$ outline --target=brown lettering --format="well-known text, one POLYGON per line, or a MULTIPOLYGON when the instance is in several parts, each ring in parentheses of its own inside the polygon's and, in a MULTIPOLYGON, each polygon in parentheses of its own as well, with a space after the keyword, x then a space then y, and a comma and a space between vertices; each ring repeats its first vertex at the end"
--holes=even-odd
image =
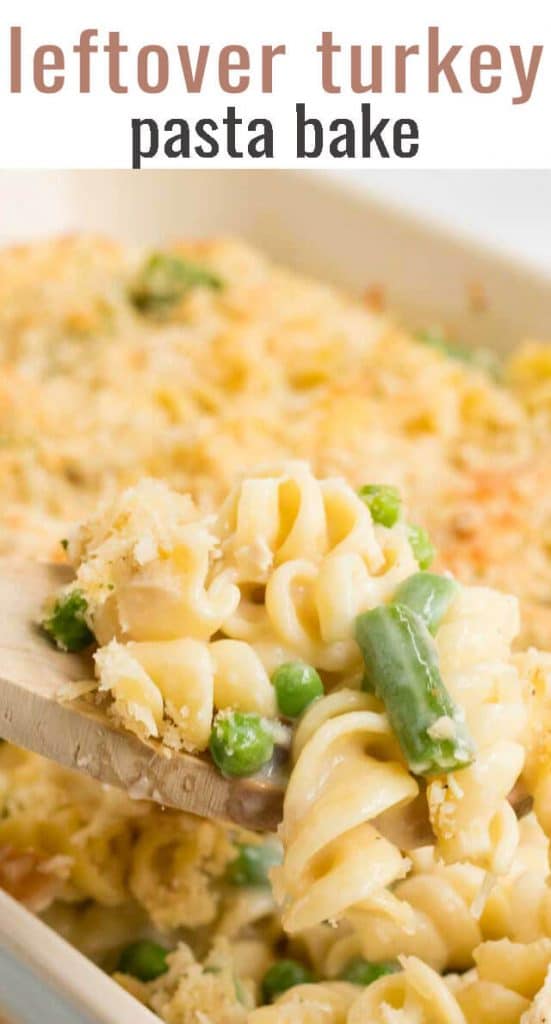
POLYGON ((224 92, 233 93, 240 93, 246 90, 249 84, 250 78, 249 74, 239 74, 233 83, 231 76, 233 72, 249 71, 250 67, 249 53, 246 47, 238 45, 223 46, 220 51, 218 65, 218 75, 220 87, 224 92))
POLYGON ((415 45, 408 47, 401 45, 396 46, 395 63, 395 91, 398 93, 405 93, 407 88, 406 85, 406 63, 408 56, 419 55, 419 46, 415 45))
POLYGON ((341 52, 341 47, 333 43, 333 36, 332 32, 322 32, 322 43, 316 47, 316 51, 322 54, 322 86, 325 92, 332 93, 341 93, 341 87, 333 83, 333 54, 341 52))
POLYGON ((63 52, 58 46, 52 45, 42 45, 37 48, 34 54, 33 61, 33 78, 34 84, 38 92, 45 93, 55 93, 63 89, 64 79, 64 75, 54 75, 49 84, 46 79, 46 73, 64 70, 64 59, 63 52))
POLYGON ((451 46, 441 59, 440 57, 439 42, 439 28, 433 26, 428 29, 428 87, 430 93, 438 93, 440 88, 439 77, 444 75, 452 92, 461 94, 462 88, 451 65, 462 49, 461 45, 451 46))
POLYGON ((371 47, 371 81, 365 85, 362 80, 362 51, 361 46, 355 45, 351 45, 351 88, 354 93, 362 93, 369 92, 380 93, 382 90, 382 45, 375 45, 371 47))
POLYGON ((98 47, 91 42, 92 38, 97 35, 97 29, 91 28, 86 28, 80 34, 80 40, 78 44, 73 47, 73 52, 79 56, 79 91, 82 93, 90 93, 90 57, 92 53, 97 53, 98 47))
POLYGON ((108 33, 108 44, 103 48, 108 55, 108 66, 109 86, 111 91, 118 94, 128 93, 128 87, 122 84, 120 80, 120 54, 128 52, 128 46, 120 44, 120 33, 116 31, 108 33))
POLYGON ((473 90, 479 93, 493 93, 499 89, 501 82, 501 75, 491 75, 488 81, 484 84, 482 81, 482 73, 488 71, 497 71, 501 70, 501 56, 499 51, 495 46, 487 45, 482 45, 474 48, 471 54, 470 65, 470 79, 473 90))
POLYGON ((141 48, 138 53, 137 66, 137 72, 138 84, 142 91, 152 94, 163 92, 167 87, 169 76, 169 66, 168 55, 164 47, 157 45, 149 45, 141 48), (150 79, 150 57, 153 56, 157 58, 157 65, 155 79, 152 83, 150 79))
POLYGON ((200 45, 197 59, 193 68, 192 65, 188 45, 182 45, 177 47, 184 78, 186 89, 189 93, 199 93, 202 87, 210 46, 206 45, 200 45))
POLYGON ((20 26, 12 26, 10 33, 10 91, 13 93, 21 93, 21 41, 22 31, 20 26))
POLYGON ((266 45, 262 46, 262 93, 272 93, 273 89, 273 62, 275 57, 281 55, 285 55, 286 49, 285 45, 278 45, 274 47, 266 45))
POLYGON ((543 45, 537 45, 532 47, 528 68, 526 68, 522 54, 521 47, 517 45, 512 45, 511 51, 520 89, 520 94, 512 99, 514 105, 522 104, 526 102, 531 98, 543 51, 543 45))

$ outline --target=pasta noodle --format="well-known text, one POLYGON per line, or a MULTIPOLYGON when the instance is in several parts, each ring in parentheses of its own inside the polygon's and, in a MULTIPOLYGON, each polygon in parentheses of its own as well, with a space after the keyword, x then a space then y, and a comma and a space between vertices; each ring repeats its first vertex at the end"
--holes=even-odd
POLYGON ((467 977, 458 984, 457 999, 464 1012, 467 1024, 491 1024, 498 1019, 501 1024, 545 1024, 551 1007, 549 989, 545 982, 551 963, 551 939, 525 945, 513 944, 506 940, 484 943, 475 953, 477 971, 472 980, 467 977))
POLYGON ((522 771, 525 753, 522 742, 526 725, 526 712, 520 680, 511 656, 511 644, 518 632, 518 607, 515 599, 483 588, 463 588, 438 632, 437 643, 443 676, 451 693, 465 710, 468 725, 477 746, 477 755, 472 765, 444 780, 437 780, 429 785, 427 795, 433 827, 438 840, 438 851, 447 861, 464 860, 480 864, 496 874, 508 871, 518 843, 518 827, 515 813, 507 799, 522 771))
POLYGON ((306 464, 291 462, 263 470, 238 484, 223 507, 218 521, 223 555, 220 563, 246 593, 236 612, 224 624, 224 632, 251 642, 259 642, 264 655, 271 663, 277 652, 269 653, 270 643, 290 657, 297 657, 329 672, 349 672, 359 668, 359 655, 353 639, 353 622, 358 612, 385 599, 400 580, 418 567, 402 528, 377 534, 366 506, 343 480, 317 481, 306 464), (265 604, 247 601, 247 589, 254 585, 265 585, 265 604))
POLYGON ((346 1024, 361 1024, 365 1021, 375 1024, 465 1024, 462 1012, 444 979, 416 957, 403 958, 403 970, 373 983, 353 1004, 346 1024))
POLYGON ((403 957, 401 971, 374 982, 361 994, 354 993, 354 986, 339 982, 322 983, 295 987, 279 999, 274 1006, 257 1010, 250 1015, 250 1024, 284 1024, 293 1021, 303 1021, 308 1024, 431 1024, 507 1024, 545 1024, 550 1007, 548 986, 545 981, 551 958, 551 944, 547 941, 517 947, 505 940, 498 943, 484 943, 476 952, 477 969, 463 979, 453 978, 448 982, 416 957, 403 957))
POLYGON ((549 884, 548 845, 536 820, 528 816, 520 822, 520 843, 509 873, 497 879, 479 916, 475 916, 477 898, 484 881, 484 869, 470 864, 444 864, 439 862, 432 847, 411 853, 413 869, 409 876, 394 887, 392 894, 412 907, 413 915, 407 922, 391 917, 385 910, 374 907, 366 914, 362 927, 348 934, 338 935, 328 928, 317 968, 330 977, 337 976, 351 958, 361 953, 370 962, 390 961, 403 954, 416 956, 439 972, 452 970, 463 971, 473 965, 473 950, 485 939, 506 938, 519 942, 528 942, 544 937, 551 937, 551 888, 549 884))
POLYGON ((354 985, 341 982, 325 982, 327 983, 309 984, 296 986, 280 998, 275 1005, 255 1010, 249 1017, 250 1024, 322 1024, 346 1024, 349 1019, 348 1010, 357 996, 357 991, 354 985))
POLYGON ((525 697, 528 708, 529 722, 529 737, 527 743, 527 759, 524 776, 528 788, 534 799, 534 806, 539 820, 547 835, 551 837, 551 656, 547 653, 537 651, 532 648, 525 653, 518 656, 519 670, 525 684, 525 697))
POLYGON ((373 699, 358 692, 343 689, 315 704, 302 721, 295 739, 296 762, 286 793, 281 835, 286 852, 283 868, 274 874, 275 887, 288 904, 283 915, 284 926, 290 933, 305 929, 326 919, 334 920, 347 913, 357 925, 370 904, 382 902, 384 912, 404 919, 403 907, 385 889, 406 874, 409 862, 369 823, 377 814, 415 798, 418 788, 402 763, 395 741, 384 715, 373 709, 373 699))

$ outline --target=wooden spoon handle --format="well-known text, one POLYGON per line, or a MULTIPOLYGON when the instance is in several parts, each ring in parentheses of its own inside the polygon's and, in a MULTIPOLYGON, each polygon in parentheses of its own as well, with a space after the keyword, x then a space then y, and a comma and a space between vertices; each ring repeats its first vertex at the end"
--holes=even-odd
POLYGON ((119 729, 104 713, 79 700, 64 704, 21 687, 5 678, 0 678, 0 733, 3 738, 69 767, 86 773, 104 782, 121 788, 137 799, 149 799, 161 804, 204 816, 233 822, 244 827, 273 831, 281 819, 283 791, 267 781, 225 779, 208 760, 183 753, 170 753, 153 741, 143 741, 131 733, 119 729))

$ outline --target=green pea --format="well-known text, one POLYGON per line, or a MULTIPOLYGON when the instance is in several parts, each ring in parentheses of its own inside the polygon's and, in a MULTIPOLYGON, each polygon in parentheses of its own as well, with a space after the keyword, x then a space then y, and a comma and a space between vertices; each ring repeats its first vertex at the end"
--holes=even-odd
POLYGON ((155 942, 146 939, 136 941, 123 949, 120 955, 118 966, 119 971, 137 978, 144 982, 152 981, 168 971, 167 950, 155 942))
POLYGON ((409 577, 400 584, 393 596, 393 603, 405 605, 419 615, 433 635, 437 632, 439 626, 459 590, 458 584, 451 577, 425 572, 418 572, 409 577))
POLYGON ((236 886, 245 886, 266 887, 270 885, 268 873, 272 867, 281 863, 281 853, 277 846, 270 843, 265 843, 256 845, 243 843, 238 845, 238 855, 228 866, 226 876, 229 883, 236 886))
POLYGON ((80 651, 91 644, 94 640, 94 636, 86 622, 85 616, 88 606, 87 601, 81 591, 76 589, 56 599, 51 615, 43 621, 42 626, 60 649, 70 652, 80 651))
POLYGON ((324 691, 322 682, 315 668, 304 663, 299 661, 281 664, 273 673, 272 680, 275 689, 279 709, 282 715, 291 718, 298 717, 313 700, 323 695, 324 691))
POLYGON ((421 526, 414 524, 408 524, 407 529, 407 536, 415 558, 421 570, 425 570, 429 568, 435 558, 436 550, 430 539, 428 532, 421 526))
POLYGON ((220 712, 214 722, 209 742, 210 753, 215 763, 222 773, 229 776, 245 776, 254 774, 271 759, 274 747, 273 733, 268 723, 256 713, 234 712, 220 712))
POLYGON ((389 528, 393 527, 400 517, 402 504, 400 492, 396 487, 389 485, 368 484, 361 487, 358 494, 369 508, 374 522, 389 528))
POLYGON ((311 983, 314 979, 311 971, 298 961, 291 959, 282 959, 271 966, 264 976, 262 983, 262 991, 264 1002, 271 1002, 278 996, 290 988, 300 984, 311 983))
POLYGON ((399 971, 399 964, 396 962, 389 962, 371 963, 359 956, 350 960, 345 967, 339 977, 344 980, 360 986, 368 986, 381 977, 399 971))

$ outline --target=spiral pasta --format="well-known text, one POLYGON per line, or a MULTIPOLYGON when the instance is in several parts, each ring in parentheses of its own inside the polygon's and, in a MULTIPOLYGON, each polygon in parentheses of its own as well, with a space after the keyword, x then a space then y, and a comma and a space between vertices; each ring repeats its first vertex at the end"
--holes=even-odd
POLYGON ((371 984, 362 992, 357 987, 341 982, 330 982, 298 986, 288 991, 271 1006, 254 1011, 249 1018, 252 1024, 284 1024, 299 1021, 309 1024, 498 1024, 545 1024, 550 1010, 551 980, 551 940, 525 945, 517 945, 504 941, 483 943, 475 952, 477 968, 465 976, 443 978, 424 962, 413 956, 401 958, 401 971, 386 976, 371 984))
POLYGON ((249 1017, 249 1024, 302 1024, 346 1024, 350 1018, 348 1012, 357 996, 356 986, 342 982, 324 982, 326 983, 308 984, 296 986, 280 997, 274 1005, 260 1008, 252 1012, 249 1017))
POLYGON ((301 721, 294 740, 294 767, 286 793, 281 837, 285 848, 283 868, 274 871, 275 890, 284 903, 283 926, 292 933, 347 914, 356 924, 372 903, 384 905, 385 910, 403 920, 406 907, 385 889, 406 874, 409 863, 395 846, 383 838, 370 822, 381 812, 414 800, 419 788, 405 767, 385 716, 377 709, 373 698, 356 691, 342 689, 314 704, 301 721))
POLYGON ((380 979, 368 987, 365 992, 353 1003, 347 1019, 347 1024, 400 1024, 465 1024, 464 1016, 453 994, 449 989, 445 980, 422 961, 414 957, 403 957, 402 962, 403 970, 380 979))
POLYGON ((365 915, 362 924, 353 931, 336 934, 327 928, 323 943, 321 936, 316 940, 322 956, 318 959, 319 968, 330 977, 337 976, 350 959, 359 954, 373 962, 392 960, 403 954, 416 956, 439 972, 449 970, 463 971, 473 965, 473 952, 484 939, 508 938, 522 943, 551 935, 551 889, 547 862, 548 844, 535 818, 531 816, 520 821, 520 843, 509 873, 497 879, 480 914, 475 914, 478 895, 484 882, 484 869, 470 864, 443 864, 437 860, 433 847, 412 853, 413 870, 406 879, 397 883, 393 890, 394 897, 406 902, 413 912, 409 921, 403 922, 374 907, 365 915))
POLYGON ((450 693, 464 710, 469 728, 477 748, 476 757, 470 766, 428 784, 427 797, 439 854, 447 861, 469 860, 497 874, 507 872, 519 841, 516 814, 507 799, 522 771, 525 753, 523 743, 527 717, 520 678, 511 654, 511 644, 518 631, 518 606, 516 599, 485 588, 462 588, 439 629, 436 639, 442 674, 450 693))
POLYGON ((493 1024, 497 1020, 502 1024, 545 1024, 551 1009, 551 938, 523 945, 512 943, 507 940, 483 943, 475 953, 476 971, 462 979, 454 986, 457 1000, 463 1011, 467 1024, 493 1024))
POLYGON ((169 745, 204 750, 209 738, 214 706, 244 708, 272 717, 276 713, 273 691, 263 664, 249 645, 231 639, 209 642, 239 602, 239 590, 223 575, 208 578, 218 550, 207 521, 200 520, 190 500, 175 494, 158 481, 143 481, 106 506, 80 529, 70 549, 78 568, 73 588, 85 594, 90 624, 101 646, 95 656, 99 692, 111 696, 110 712, 139 735, 162 736, 169 745))
POLYGON ((551 654, 530 648, 527 652, 518 655, 516 660, 524 685, 529 718, 529 725, 527 745, 527 755, 524 776, 525 783, 534 800, 534 807, 539 820, 547 835, 551 837, 551 654))
POLYGON ((327 672, 346 673, 358 671, 361 662, 353 636, 354 619, 359 612, 389 598, 399 581, 418 568, 402 524, 391 531, 374 527, 368 508, 342 479, 317 481, 305 463, 290 462, 260 470, 256 476, 239 483, 223 506, 216 529, 222 545, 221 574, 228 573, 243 595, 236 612, 225 621, 223 629, 226 635, 256 643, 270 667, 287 658, 299 658, 327 672), (264 601, 252 600, 258 587, 265 587, 264 601))
POLYGON ((455 997, 441 977, 418 959, 411 957, 403 959, 403 970, 376 981, 363 992, 356 986, 341 982, 329 982, 297 986, 280 997, 273 1006, 258 1009, 249 1016, 250 1024, 292 1024, 296 1021, 305 1024, 389 1024, 467 1024, 455 997))
POLYGON ((266 669, 254 649, 241 641, 222 639, 210 643, 188 638, 167 641, 131 642, 122 645, 115 639, 95 653, 95 662, 99 677, 99 693, 108 692, 112 700, 110 712, 129 728, 141 735, 162 736, 167 745, 202 751, 208 745, 214 709, 234 708, 255 711, 268 717, 275 715, 275 698, 266 669))

